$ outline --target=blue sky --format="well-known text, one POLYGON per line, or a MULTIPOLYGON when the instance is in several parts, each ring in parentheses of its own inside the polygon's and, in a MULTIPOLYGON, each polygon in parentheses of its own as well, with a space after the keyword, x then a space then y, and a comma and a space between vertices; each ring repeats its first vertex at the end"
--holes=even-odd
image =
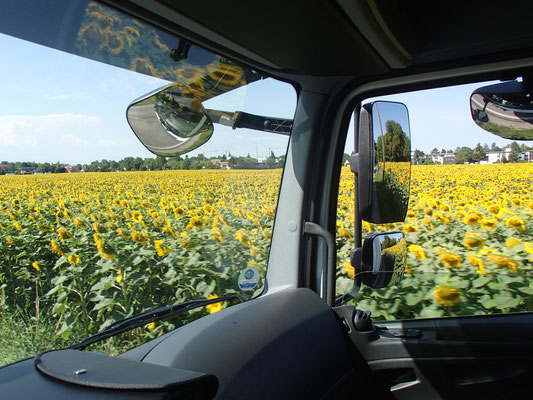
MULTIPOLYGON (((4 60, 0 65, 2 95, 0 99, 0 161, 34 161, 38 162, 85 163, 100 159, 118 160, 128 156, 152 157, 135 137, 126 121, 125 112, 128 105, 136 98, 167 83, 167 82, 96 62, 0 34, 0 45, 4 60)), ((390 96, 392 100, 404 102, 409 108, 413 146, 428 152, 434 147, 454 149, 458 146, 475 146, 477 142, 505 144, 505 140, 484 132, 472 122, 469 111, 469 95, 480 84, 460 87, 390 96)), ((283 118, 292 118, 296 102, 296 94, 290 85, 270 80, 253 84, 209 101, 204 105, 208 108, 232 111, 236 110, 283 118)), ((271 150, 277 155, 284 154, 287 143, 286 137, 246 130, 235 130, 215 124, 215 132, 211 140, 191 154, 205 153, 207 158, 230 151, 234 155, 267 156, 271 150)), ((349 139, 345 148, 353 148, 353 140, 349 139)))

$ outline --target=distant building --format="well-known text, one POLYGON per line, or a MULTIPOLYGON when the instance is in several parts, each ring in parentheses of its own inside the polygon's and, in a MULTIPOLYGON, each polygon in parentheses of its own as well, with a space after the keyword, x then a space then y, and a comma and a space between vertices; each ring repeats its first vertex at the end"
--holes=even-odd
POLYGON ((22 174, 35 174, 36 170, 34 167, 21 167, 20 172, 22 174))
MULTIPOLYGON (((510 147, 508 147, 500 151, 491 151, 487 152, 487 158, 488 156, 487 164, 491 164, 504 162, 504 160, 509 160, 510 153, 512 151, 510 147)), ((533 162, 533 150, 528 150, 524 151, 520 151, 518 154, 518 161, 533 162)))
POLYGON ((455 154, 452 152, 446 152, 444 153, 429 154, 431 158, 434 163, 443 164, 454 164, 455 162, 455 154))
POLYGON ((228 163, 229 162, 224 160, 218 159, 210 159, 209 161, 214 165, 219 166, 220 169, 224 169, 229 170, 230 168, 228 163))

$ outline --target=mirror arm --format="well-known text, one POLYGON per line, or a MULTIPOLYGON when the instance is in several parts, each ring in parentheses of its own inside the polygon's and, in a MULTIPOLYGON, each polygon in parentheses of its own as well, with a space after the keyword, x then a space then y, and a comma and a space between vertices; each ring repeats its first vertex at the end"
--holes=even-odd
POLYGON ((206 109, 207 114, 211 119, 213 123, 217 123, 222 125, 229 126, 233 129, 240 128, 246 128, 260 131, 286 135, 290 135, 293 124, 293 120, 261 116, 243 112, 242 111, 230 112, 216 110, 206 109))

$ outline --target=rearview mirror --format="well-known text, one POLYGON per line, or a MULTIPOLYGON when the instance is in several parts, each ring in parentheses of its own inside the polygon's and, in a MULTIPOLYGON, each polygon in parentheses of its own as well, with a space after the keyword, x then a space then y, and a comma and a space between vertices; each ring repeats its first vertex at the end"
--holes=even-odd
POLYGON ((213 132, 213 124, 200 101, 189 88, 179 84, 171 84, 146 95, 136 100, 129 105, 126 113, 128 122, 133 131, 146 148, 156 155, 168 157, 184 154, 197 148, 209 140, 213 132))
POLYGON ((350 163, 352 170, 357 176, 357 185, 358 199, 361 218, 372 223, 382 223, 403 222, 407 212, 409 199, 411 164, 411 147, 409 121, 407 107, 400 103, 380 101, 364 105, 360 111, 358 153, 351 154, 350 163))
POLYGON ((507 139, 518 140, 533 140, 533 101, 532 92, 525 82, 512 81, 499 84, 486 86, 475 90, 470 97, 471 113, 474 122, 483 129, 493 134, 507 139))
POLYGON ((373 288, 381 288, 396 284, 402 280, 405 269, 407 246, 403 233, 399 232, 391 232, 368 235, 364 240, 362 252, 356 250, 352 252, 351 262, 355 269, 356 275, 359 275, 363 284, 373 288))

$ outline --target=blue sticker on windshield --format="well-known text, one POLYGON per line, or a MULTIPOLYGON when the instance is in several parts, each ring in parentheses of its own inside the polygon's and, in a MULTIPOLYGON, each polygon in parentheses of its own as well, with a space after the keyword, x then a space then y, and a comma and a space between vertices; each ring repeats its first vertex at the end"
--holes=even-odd
POLYGON ((260 278, 260 273, 256 268, 252 267, 246 267, 240 274, 238 280, 238 284, 240 289, 245 291, 252 290, 258 285, 260 278))

